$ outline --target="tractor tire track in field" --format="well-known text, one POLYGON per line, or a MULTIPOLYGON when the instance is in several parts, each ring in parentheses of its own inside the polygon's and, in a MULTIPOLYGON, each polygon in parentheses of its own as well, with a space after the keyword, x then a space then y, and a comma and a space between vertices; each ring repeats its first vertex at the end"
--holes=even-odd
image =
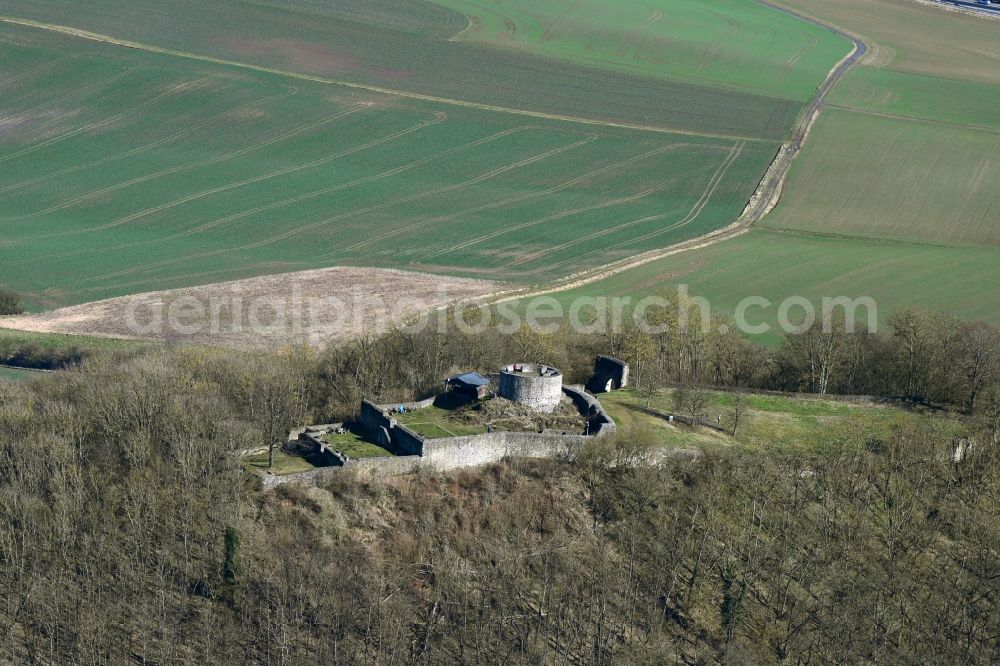
POLYGON ((280 241, 292 236, 342 220, 444 193, 454 192, 485 181, 512 170, 533 164, 584 145, 598 139, 597 135, 588 134, 586 139, 538 154, 492 170, 465 182, 434 189, 399 199, 362 208, 291 229, 281 234, 240 246, 183 256, 165 260, 126 270, 89 278, 83 282, 92 282, 170 265, 190 260, 209 257, 261 247, 280 241))
POLYGON ((87 200, 170 175, 227 161, 267 147, 312 130, 343 117, 362 111, 365 107, 358 105, 332 115, 318 121, 301 126, 277 136, 230 153, 199 162, 182 165, 139 177, 111 186, 92 191, 63 203, 35 213, 14 218, 7 218, 3 221, 9 221, 33 219, 72 207, 87 200))
MULTIPOLYGON (((22 150, 0 158, 0 163, 4 163, 32 153, 72 138, 134 116, 149 108, 164 99, 175 95, 178 87, 186 84, 182 83, 175 85, 170 89, 136 106, 131 107, 129 111, 95 122, 80 126, 30 146, 22 150)), ((197 84, 210 79, 204 78, 191 82, 191 84, 197 84)))
MULTIPOLYGON (((16 124, 26 120, 40 111, 50 108, 77 95, 85 95, 91 91, 110 84, 127 76, 139 68, 132 67, 111 77, 97 81, 56 99, 50 99, 44 103, 21 112, 15 116, 11 116, 3 119, 4 123, 11 124, 16 124)), ((33 152, 35 147, 29 147, 19 152, 4 156, 0 162, 6 162, 27 153, 33 152)))
POLYGON ((298 94, 299 90, 293 87, 289 87, 289 91, 285 93, 266 97, 221 112, 202 122, 188 127, 174 134, 132 149, 119 155, 113 155, 91 162, 47 174, 1 188, 0 195, 13 191, 49 180, 131 157, 173 142, 190 135, 201 129, 211 125, 220 119, 231 114, 237 114, 248 109, 298 94))
POLYGON ((609 171, 621 169, 644 159, 660 155, 674 150, 689 144, 673 143, 632 157, 628 159, 589 172, 573 178, 555 187, 542 191, 529 193, 468 209, 422 222, 391 230, 322 256, 322 258, 330 258, 344 253, 353 251, 401 234, 406 233, 442 222, 457 220, 466 215, 554 194, 567 189, 609 171))
MULTIPOLYGON (((629 269, 678 253, 715 244, 741 235, 768 213, 778 201, 781 189, 791 164, 807 139, 809 132, 825 103, 829 92, 850 68, 864 56, 868 47, 864 41, 814 19, 770 4, 764 0, 757 0, 763 4, 834 32, 852 40, 855 48, 831 70, 798 120, 789 141, 783 144, 743 214, 733 224, 705 235, 598 269, 569 276, 548 287, 485 297, 479 300, 494 301, 509 300, 564 291, 609 277, 629 269)), ((690 132, 541 113, 405 92, 300 74, 135 43, 61 26, 56 26, 18 19, 0 17, 0 22, 9 23, 68 34, 84 39, 109 43, 142 50, 305 80, 481 110, 585 124, 697 136, 720 137, 712 134, 690 132)), ((298 228, 276 237, 239 247, 182 257, 169 263, 258 247, 334 221, 330 219, 298 228)), ((756 137, 746 137, 751 141, 762 141, 756 137)), ((728 136, 723 138, 738 139, 745 138, 728 136)))
POLYGON ((570 7, 569 7, 555 18, 546 28, 540 39, 540 42, 545 43, 551 39, 554 29, 566 18, 579 7, 583 0, 575 0, 570 7))
POLYGON ((743 136, 713 133, 612 121, 527 110, 424 94, 294 72, 145 44, 75 28, 13 17, 0 16, 0 22, 54 32, 92 41, 120 46, 141 51, 165 55, 295 79, 381 94, 497 113, 594 126, 618 128, 657 133, 766 143, 771 140, 755 136, 743 136))
POLYGON ((90 233, 127 224, 151 215, 200 199, 286 175, 323 165, 348 155, 356 153, 444 121, 448 116, 442 112, 437 112, 434 119, 423 122, 390 136, 381 138, 353 148, 313 161, 246 179, 200 192, 142 211, 130 215, 108 223, 88 228, 57 233, 38 237, 42 239, 79 235, 85 233, 90 233))
POLYGON ((656 23, 664 17, 663 11, 653 10, 652 15, 643 23, 632 30, 628 35, 615 56, 621 57, 632 45, 640 32, 656 23))
MULTIPOLYGON (((138 247, 148 247, 154 244, 166 242, 210 230, 237 220, 269 210, 300 202, 312 198, 391 176, 472 147, 481 145, 508 135, 531 128, 531 126, 522 126, 504 131, 469 144, 435 154, 391 170, 346 183, 307 193, 291 198, 239 212, 210 222, 197 227, 152 240, 131 242, 117 245, 36 257, 25 261, 44 261, 78 256, 114 250, 123 250, 138 247)), ((23 262, 15 262, 10 265, 16 265, 23 262)), ((99 279, 106 276, 86 280, 99 279)))
MULTIPOLYGON (((18 123, 32 116, 38 112, 49 108, 76 96, 81 95, 85 95, 94 90, 111 84, 123 78, 134 71, 139 68, 129 68, 109 78, 100 80, 83 87, 75 90, 61 97, 55 99, 51 99, 39 105, 23 111, 17 115, 9 117, 3 119, 5 123, 18 123)), ((4 156, 2 161, 6 161, 17 155, 4 156)))
MULTIPOLYGON (((502 229, 475 238, 469 239, 431 254, 425 255, 424 259, 430 259, 474 246, 480 243, 509 233, 583 213, 607 208, 644 199, 666 189, 680 178, 690 174, 686 174, 669 179, 635 194, 606 201, 557 213, 502 229)), ((734 147, 719 167, 699 201, 706 200, 715 189, 721 177, 720 172, 724 172, 734 160, 734 154, 739 154, 734 147)), ((518 265, 526 260, 520 260, 506 266, 518 265)), ((547 248, 537 256, 547 253, 551 250, 547 248)), ((743 151, 741 145, 738 151, 743 151)), ((614 230, 605 230, 609 232, 614 230)))
MULTIPOLYGON (((696 219, 711 199, 731 166, 738 160, 746 144, 741 142, 735 145, 716 169, 705 188, 686 216, 673 224, 638 237, 612 245, 560 262, 546 265, 546 269, 552 269, 602 253, 608 250, 644 241, 688 225, 696 219)), ((505 268, 521 265, 546 255, 597 238, 617 232, 625 228, 665 218, 668 214, 650 216, 598 231, 562 244, 550 247, 541 252, 526 256, 514 262, 508 263, 505 268)), ((674 178, 667 182, 667 186, 680 179, 708 170, 712 166, 700 168, 674 178)))
MULTIPOLYGON (((663 213, 620 224, 594 232, 554 246, 546 246, 543 250, 525 255, 515 261, 505 263, 503 267, 504 270, 525 264, 545 256, 549 256, 556 252, 605 235, 639 224, 666 218, 669 213, 663 213)), ((711 166, 704 166, 673 177, 642 193, 643 197, 652 195, 675 184, 685 178, 698 174, 711 168, 711 166)), ((558 264, 547 264, 547 266, 558 266, 565 262, 558 264)), ((568 214, 574 214, 578 211, 567 211, 568 214)), ((599 209, 605 206, 596 206, 591 208, 599 209)))
POLYGON ((273 243, 295 235, 361 214, 364 214, 446 193, 452 193, 481 183, 513 170, 539 162, 595 141, 599 137, 591 133, 586 139, 539 154, 498 168, 467 181, 438 188, 392 201, 378 204, 292 229, 280 235, 267 239, 243 246, 237 249, 252 249, 273 243))
POLYGON ((159 239, 153 242, 167 241, 210 230, 219 226, 260 213, 322 196, 397 175, 423 165, 460 152, 492 142, 513 134, 532 129, 532 126, 521 126, 506 130, 464 145, 434 154, 416 161, 386 171, 349 182, 310 192, 237 213, 176 234, 159 239))
POLYGON ((56 66, 62 62, 73 58, 73 56, 62 56, 5 79, 0 80, 0 87, 4 87, 8 84, 17 82, 26 78, 29 78, 46 70, 56 66))
POLYGON ((832 89, 854 65, 864 58, 868 50, 867 42, 862 38, 808 16, 772 4, 766 0, 755 0, 759 3, 835 33, 852 41, 854 48, 832 68, 798 119, 789 140, 782 145, 743 213, 738 219, 728 226, 664 248, 650 251, 603 267, 570 275, 547 286, 504 292, 485 297, 480 302, 504 302, 563 292, 593 283, 660 259, 696 249, 701 249, 743 235, 768 214, 777 204, 787 175, 794 160, 804 145, 832 89))

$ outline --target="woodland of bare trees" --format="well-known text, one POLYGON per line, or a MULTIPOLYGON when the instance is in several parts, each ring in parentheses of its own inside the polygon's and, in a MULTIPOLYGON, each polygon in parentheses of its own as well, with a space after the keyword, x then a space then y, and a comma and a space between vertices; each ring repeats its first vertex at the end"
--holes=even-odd
POLYGON ((903 312, 884 335, 830 333, 828 339, 790 341, 774 351, 758 347, 737 336, 683 331, 653 337, 631 329, 603 338, 519 331, 511 336, 396 333, 321 352, 296 349, 265 356, 186 348, 93 354, 76 367, 31 381, 0 384, 0 662, 58 664, 179 663, 450 663, 942 663, 985 664, 1000 661, 1000 390, 996 329, 920 312, 903 312), (710 450, 649 464, 642 432, 590 447, 575 462, 517 462, 450 475, 424 474, 377 480, 340 475, 321 488, 284 487, 263 493, 256 477, 242 469, 237 451, 275 443, 292 424, 350 417, 362 395, 393 401, 426 395, 453 369, 492 369, 512 357, 562 366, 571 382, 585 379, 597 351, 632 362, 639 385, 679 384, 688 406, 708 385, 876 394, 940 404, 957 414, 971 447, 959 463, 950 454, 955 427, 905 426, 884 438, 842 441, 807 451, 710 450))

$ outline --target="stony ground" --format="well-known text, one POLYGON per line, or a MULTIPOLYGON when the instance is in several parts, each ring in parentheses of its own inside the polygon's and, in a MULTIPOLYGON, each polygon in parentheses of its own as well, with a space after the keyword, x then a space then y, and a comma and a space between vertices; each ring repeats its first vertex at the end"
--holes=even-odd
POLYGON ((0 327, 38 332, 76 334, 255 349, 273 349, 293 344, 325 345, 384 331, 391 325, 458 301, 498 291, 498 283, 392 270, 342 267, 267 276, 184 289, 146 293, 64 308, 38 314, 0 318, 0 327))
POLYGON ((583 431, 584 421, 579 412, 570 400, 565 396, 556 411, 551 414, 540 413, 525 406, 503 398, 499 398, 473 403, 457 410, 450 415, 450 419, 463 424, 474 425, 491 425, 496 431, 521 431, 530 432, 544 429, 563 430, 576 434, 583 431))

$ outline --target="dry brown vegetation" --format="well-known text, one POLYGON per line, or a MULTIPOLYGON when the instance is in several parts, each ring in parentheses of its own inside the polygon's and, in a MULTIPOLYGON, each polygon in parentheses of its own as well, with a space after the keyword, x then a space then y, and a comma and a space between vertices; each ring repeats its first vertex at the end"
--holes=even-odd
POLYGON ((462 300, 474 298, 497 291, 499 285, 493 282, 384 269, 336 267, 120 297, 46 312, 0 319, 2 327, 34 332, 76 334, 252 349, 274 349, 289 345, 337 343, 386 330, 412 316, 462 300), (149 330, 155 313, 159 313, 164 326, 158 330, 149 330), (168 325, 173 311, 180 326, 168 325), (275 316, 276 307, 287 314, 283 318, 275 316), (130 319, 139 323, 139 329, 130 325, 130 319), (202 324, 198 331, 184 330, 202 324))
POLYGON ((93 356, 77 369, 18 384, 0 381, 0 461, 0 661, 15 663, 552 663, 994 663, 1000 617, 995 590, 1000 557, 996 510, 1000 497, 1000 341, 994 329, 905 311, 893 318, 893 335, 853 340, 841 334, 808 336, 774 354, 689 330, 681 337, 596 339, 519 333, 499 340, 491 335, 393 334, 315 353, 307 348, 274 356, 181 348, 93 356), (902 426, 883 436, 865 432, 800 450, 707 446, 699 457, 666 457, 657 465, 635 465, 649 452, 641 431, 583 450, 573 464, 519 462, 451 475, 422 474, 377 481, 337 476, 324 488, 287 487, 263 494, 236 452, 273 443, 294 423, 330 421, 356 407, 359 394, 387 400, 427 395, 449 368, 492 368, 505 356, 534 358, 562 367, 571 381, 586 371, 595 351, 619 353, 630 361, 641 389, 667 380, 800 385, 811 390, 871 387, 965 407, 960 433, 973 445, 959 464, 949 454, 956 428, 936 422, 902 426))
POLYGON ((24 386, 0 385, 0 590, 1 660, 12 663, 376 663, 380 664, 529 663, 994 663, 1000 615, 994 590, 1000 557, 994 510, 1000 497, 1000 464, 987 425, 972 455, 959 466, 947 461, 947 442, 936 430, 901 430, 884 439, 851 442, 834 450, 791 454, 711 449, 699 458, 671 458, 656 466, 634 466, 629 443, 584 451, 575 464, 515 462, 451 475, 426 474, 372 481, 339 476, 324 488, 283 487, 263 494, 232 453, 262 433, 251 384, 261 368, 174 352, 117 362, 92 362, 81 371, 24 386))

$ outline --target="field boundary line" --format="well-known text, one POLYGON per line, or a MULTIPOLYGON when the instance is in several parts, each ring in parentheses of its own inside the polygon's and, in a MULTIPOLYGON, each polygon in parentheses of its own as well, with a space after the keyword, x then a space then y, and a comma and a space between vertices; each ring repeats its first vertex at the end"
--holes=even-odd
POLYGON ((66 26, 0 15, 0 23, 4 23, 49 31, 87 40, 120 46, 146 52, 189 59, 323 84, 339 86, 381 94, 498 113, 603 127, 730 140, 740 140, 764 143, 773 143, 773 139, 714 133, 602 120, 520 109, 399 90, 378 86, 294 72, 200 54, 151 45, 66 26))
POLYGON ((547 285, 510 289, 483 297, 475 302, 500 303, 564 292, 611 277, 649 263, 685 252, 711 246, 743 235, 775 208, 780 198, 781 192, 792 163, 809 137, 810 132, 826 103, 828 94, 850 69, 868 53, 868 43, 860 37, 806 15, 773 4, 767 0, 755 0, 763 5, 831 31, 852 41, 853 47, 831 70, 801 114, 794 129, 792 138, 780 146, 775 157, 739 218, 727 226, 695 238, 607 265, 597 269, 575 273, 547 285))
POLYGON ((996 127, 926 118, 860 108, 848 106, 841 104, 827 104, 828 108, 848 112, 906 122, 911 122, 948 128, 964 129, 970 131, 978 131, 995 134, 1000 134, 1000 127, 996 127))
POLYGON ((913 240, 904 240, 897 238, 828 232, 813 230, 796 229, 788 227, 763 226, 758 228, 760 233, 771 233, 797 236, 827 240, 851 242, 864 242, 872 244, 922 248, 929 248, 963 250, 992 250, 1000 253, 1000 246, 977 243, 955 243, 913 240))

